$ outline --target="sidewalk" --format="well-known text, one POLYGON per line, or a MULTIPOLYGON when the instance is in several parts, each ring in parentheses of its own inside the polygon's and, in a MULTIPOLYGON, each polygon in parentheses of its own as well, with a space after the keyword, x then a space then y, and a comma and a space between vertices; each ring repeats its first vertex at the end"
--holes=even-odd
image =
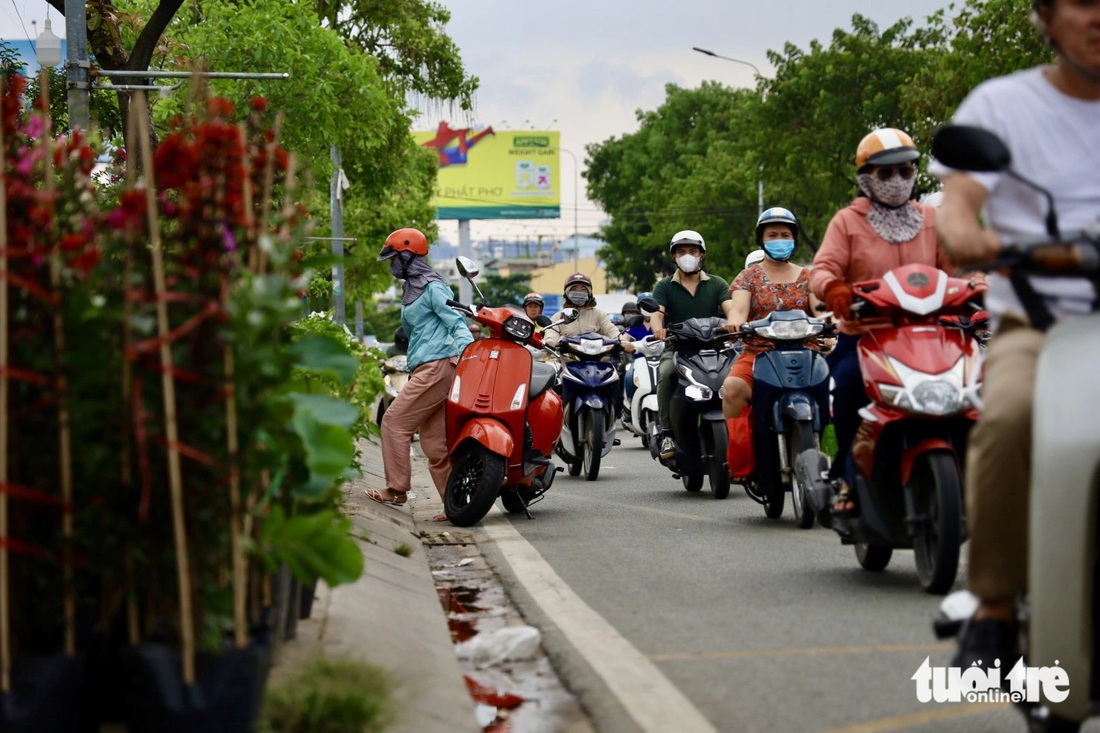
POLYGON ((448 523, 433 524, 429 519, 443 508, 423 461, 413 462, 412 495, 408 504, 401 508, 384 506, 365 497, 364 488, 385 488, 380 445, 361 442, 364 478, 345 485, 345 510, 352 520, 365 556, 364 574, 357 582, 330 590, 320 584, 311 619, 298 621, 296 640, 286 643, 277 667, 294 667, 297 661, 315 653, 366 661, 387 671, 396 688, 395 703, 399 718, 387 733, 478 733, 481 729, 456 656, 444 610, 439 599, 414 515, 421 521, 422 529, 433 534, 455 529, 448 523), (403 545, 412 552, 406 557, 393 550, 403 545))

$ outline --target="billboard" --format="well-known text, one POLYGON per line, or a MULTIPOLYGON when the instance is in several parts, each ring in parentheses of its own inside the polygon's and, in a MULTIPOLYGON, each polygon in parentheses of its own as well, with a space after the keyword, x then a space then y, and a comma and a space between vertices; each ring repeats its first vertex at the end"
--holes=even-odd
POLYGON ((438 154, 439 168, 435 195, 431 203, 438 209, 438 219, 497 219, 560 218, 560 166, 559 131, 494 131, 491 126, 480 129, 453 127, 442 121, 435 131, 413 133, 417 145, 434 149, 438 154))

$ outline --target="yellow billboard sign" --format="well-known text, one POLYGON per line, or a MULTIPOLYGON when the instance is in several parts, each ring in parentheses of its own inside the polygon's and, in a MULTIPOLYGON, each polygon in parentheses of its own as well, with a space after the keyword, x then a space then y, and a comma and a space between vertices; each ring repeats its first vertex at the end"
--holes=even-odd
POLYGON ((494 131, 491 126, 480 129, 454 128, 442 121, 436 131, 412 133, 417 144, 436 151, 439 163, 436 191, 432 203, 438 209, 438 219, 560 218, 560 166, 559 131, 494 131))

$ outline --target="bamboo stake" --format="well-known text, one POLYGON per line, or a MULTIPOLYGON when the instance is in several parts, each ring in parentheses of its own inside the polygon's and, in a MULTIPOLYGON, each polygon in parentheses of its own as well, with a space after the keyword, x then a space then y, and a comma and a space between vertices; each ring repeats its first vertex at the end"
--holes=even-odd
MULTIPOLYGON (((56 387, 58 402, 58 419, 62 500, 63 575, 64 647, 67 656, 74 656, 76 651, 75 634, 76 601, 72 565, 73 518, 72 511, 73 488, 70 414, 68 404, 68 384, 64 369, 65 357, 64 321, 61 309, 61 263, 60 242, 56 240, 58 233, 55 228, 49 262, 49 272, 51 288, 58 301, 53 310, 54 343, 56 355, 56 387)), ((55 189, 52 142, 52 135, 45 131, 40 139, 44 154, 44 189, 47 200, 52 202, 55 189)), ((44 103, 48 111, 48 72, 43 68, 39 74, 44 103)))
POLYGON ((170 328, 166 296, 167 292, 163 249, 156 213, 155 179, 148 127, 145 117, 145 94, 139 90, 133 97, 132 112, 141 114, 139 121, 139 142, 145 167, 145 181, 155 293, 164 404, 173 523, 173 533, 177 564, 180 611, 181 652, 184 684, 193 685, 196 681, 192 592, 184 511, 176 397, 173 370, 173 359, 169 342, 170 328))
POLYGON ((235 644, 238 649, 244 649, 247 645, 246 603, 247 581, 240 520, 241 509, 240 476, 236 394, 234 385, 235 369, 232 345, 227 344, 224 349, 227 397, 226 408, 226 421, 230 470, 231 544, 233 581, 234 633, 235 644))
MULTIPOLYGON (((130 294, 133 281, 134 259, 132 241, 126 241, 125 259, 122 286, 123 299, 122 340, 123 347, 121 396, 124 415, 128 414, 132 397, 133 367, 127 356, 132 338, 131 325, 133 310, 130 294)), ((135 594, 136 584, 132 544, 128 544, 125 550, 125 564, 127 621, 128 639, 133 646, 140 642, 140 623, 139 610, 135 594)), ((133 488, 132 449, 133 426, 130 420, 124 419, 121 426, 120 477, 123 488, 133 488)), ((136 156, 127 155, 125 180, 127 189, 133 189, 137 174, 136 156)), ((127 138, 132 141, 137 139, 138 132, 135 114, 129 114, 127 138)))
MULTIPOLYGON (((7 166, 3 125, 0 120, 0 692, 7 693, 11 691, 11 664, 12 660, 9 585, 10 579, 9 556, 6 542, 8 538, 8 496, 6 488, 9 477, 8 456, 9 380, 8 376, 9 360, 9 341, 8 238, 5 179, 7 166)), ((0 100, 4 95, 6 86, 0 74, 0 100)))

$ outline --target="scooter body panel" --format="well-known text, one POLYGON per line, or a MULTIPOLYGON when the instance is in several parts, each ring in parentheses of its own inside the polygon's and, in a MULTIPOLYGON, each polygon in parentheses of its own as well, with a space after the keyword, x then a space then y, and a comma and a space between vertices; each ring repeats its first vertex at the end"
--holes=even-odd
POLYGON ((1051 711, 1068 720, 1083 721, 1089 713, 1090 701, 1096 690, 1097 618, 1096 565, 1100 552, 1096 526, 1100 517, 1100 425, 1095 408, 1100 402, 1095 373, 1100 360, 1100 313, 1058 323, 1048 332, 1038 364, 1033 420, 1033 452, 1030 507, 1028 665, 1037 667, 1058 664, 1067 672, 1069 695, 1064 702, 1050 704, 1051 711))
MULTIPOLYGON (((488 419, 499 425, 512 441, 507 457, 507 473, 505 485, 514 485, 523 481, 523 456, 525 428, 528 421, 529 392, 532 369, 532 358, 530 352, 520 344, 496 338, 473 341, 464 351, 459 361, 445 408, 448 445, 457 446, 466 424, 479 419, 488 419)), ((484 429, 480 434, 489 437, 493 433, 484 429)), ((500 451, 486 444, 494 452, 500 451)))

